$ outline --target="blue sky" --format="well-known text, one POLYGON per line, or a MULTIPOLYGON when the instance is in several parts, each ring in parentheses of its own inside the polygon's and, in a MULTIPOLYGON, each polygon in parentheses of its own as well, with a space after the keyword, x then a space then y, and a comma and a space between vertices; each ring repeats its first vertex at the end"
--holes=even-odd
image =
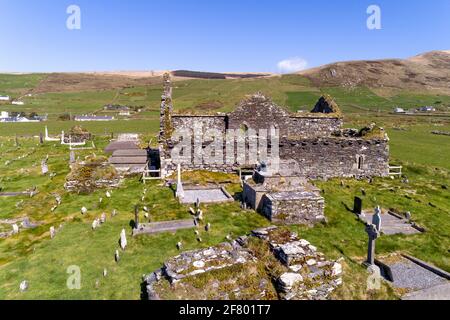
POLYGON ((426 51, 450 49, 450 0, 317 0, 313 1, 257 0, 174 0, 167 1, 143 0, 0 0, 0 71, 16 72, 63 71, 149 70, 184 69, 210 71, 239 71, 272 72, 280 71, 277 66, 280 61, 298 59, 302 67, 312 67, 327 63, 344 60, 391 58, 406 58, 426 51), (382 30, 369 30, 366 25, 367 7, 376 3, 381 9, 382 30), (67 7, 74 4, 81 8, 81 30, 66 29, 67 7))

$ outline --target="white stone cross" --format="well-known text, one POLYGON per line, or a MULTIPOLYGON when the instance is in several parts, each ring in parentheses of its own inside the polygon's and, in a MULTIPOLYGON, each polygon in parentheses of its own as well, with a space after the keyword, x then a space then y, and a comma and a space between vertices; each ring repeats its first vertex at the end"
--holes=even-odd
POLYGON ((372 218, 372 224, 375 225, 378 232, 381 232, 381 221, 382 223, 381 214, 381 209, 378 205, 375 209, 375 212, 372 218))

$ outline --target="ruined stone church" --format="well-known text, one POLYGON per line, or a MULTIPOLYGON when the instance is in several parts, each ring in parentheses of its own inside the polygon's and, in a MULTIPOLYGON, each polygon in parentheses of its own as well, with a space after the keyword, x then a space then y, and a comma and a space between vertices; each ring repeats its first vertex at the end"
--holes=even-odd
MULTIPOLYGON (((308 179, 328 179, 336 177, 345 177, 364 178, 378 176, 387 176, 389 172, 389 140, 383 129, 373 125, 361 130, 343 129, 343 116, 338 106, 329 95, 321 97, 311 112, 303 112, 293 113, 276 104, 269 98, 260 93, 252 95, 241 101, 235 110, 227 114, 177 114, 173 112, 172 89, 169 77, 166 76, 161 105, 160 130, 160 162, 162 175, 166 176, 176 171, 176 165, 171 157, 171 152, 178 142, 172 139, 172 133, 177 129, 193 130, 200 127, 204 131, 213 128, 221 132, 225 133, 227 129, 244 129, 251 128, 255 130, 264 129, 268 130, 275 129, 279 131, 279 151, 280 165, 278 174, 284 176, 296 176, 308 179)), ((242 164, 226 162, 225 158, 236 155, 227 155, 224 147, 223 155, 224 159, 223 163, 194 163, 187 161, 182 164, 183 170, 205 170, 229 172, 235 172, 241 168, 242 164)), ((244 163, 248 166, 253 166, 257 163, 244 163)), ((190 151, 195 152, 193 147, 190 151)))

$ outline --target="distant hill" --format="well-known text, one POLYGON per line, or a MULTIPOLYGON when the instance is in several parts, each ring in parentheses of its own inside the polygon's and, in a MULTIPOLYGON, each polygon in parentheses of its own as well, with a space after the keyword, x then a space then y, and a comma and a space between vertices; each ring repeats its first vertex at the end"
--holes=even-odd
POLYGON ((206 79, 227 79, 232 78, 236 79, 253 78, 257 78, 270 76, 273 74, 263 73, 225 73, 203 72, 199 71, 181 70, 172 71, 172 75, 175 77, 193 78, 206 79))
POLYGON ((450 51, 433 51, 407 59, 393 59, 369 61, 358 61, 338 62, 300 72, 298 74, 305 76, 317 87, 332 86, 339 86, 347 88, 365 86, 371 88, 386 88, 420 90, 429 90, 438 91, 442 93, 450 94, 450 51))
POLYGON ((138 86, 145 86, 154 84, 162 81, 162 77, 158 76, 150 76, 146 75, 142 77, 131 76, 121 74, 85 73, 52 73, 44 77, 34 89, 31 93, 65 92, 76 92, 96 90, 105 90, 138 86))

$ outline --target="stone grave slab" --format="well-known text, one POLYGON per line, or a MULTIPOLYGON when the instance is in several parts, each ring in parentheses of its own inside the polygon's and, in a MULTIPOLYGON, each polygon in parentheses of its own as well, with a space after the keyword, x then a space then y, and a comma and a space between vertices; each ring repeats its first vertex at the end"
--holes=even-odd
POLYGON ((194 219, 189 219, 187 220, 180 220, 168 221, 149 223, 140 223, 138 228, 133 230, 133 236, 144 234, 153 234, 165 232, 174 232, 178 230, 184 229, 195 228, 194 219))
POLYGON ((191 189, 185 188, 184 193, 184 197, 180 198, 180 202, 184 204, 191 204, 196 203, 198 199, 202 203, 217 203, 233 201, 233 199, 224 188, 217 187, 217 188, 192 189, 191 189))
POLYGON ((406 256, 397 255, 380 261, 383 265, 382 270, 382 276, 390 282, 395 288, 408 290, 408 292, 403 299, 450 299, 450 274, 442 270, 415 258, 406 256))
MULTIPOLYGON (((408 235, 422 233, 418 229, 413 226, 406 218, 402 218, 399 216, 389 211, 382 210, 381 218, 382 224, 381 233, 386 234, 384 235, 404 234, 408 235)), ((369 224, 372 223, 372 219, 374 214, 373 211, 364 210, 362 215, 360 217, 369 224)))

